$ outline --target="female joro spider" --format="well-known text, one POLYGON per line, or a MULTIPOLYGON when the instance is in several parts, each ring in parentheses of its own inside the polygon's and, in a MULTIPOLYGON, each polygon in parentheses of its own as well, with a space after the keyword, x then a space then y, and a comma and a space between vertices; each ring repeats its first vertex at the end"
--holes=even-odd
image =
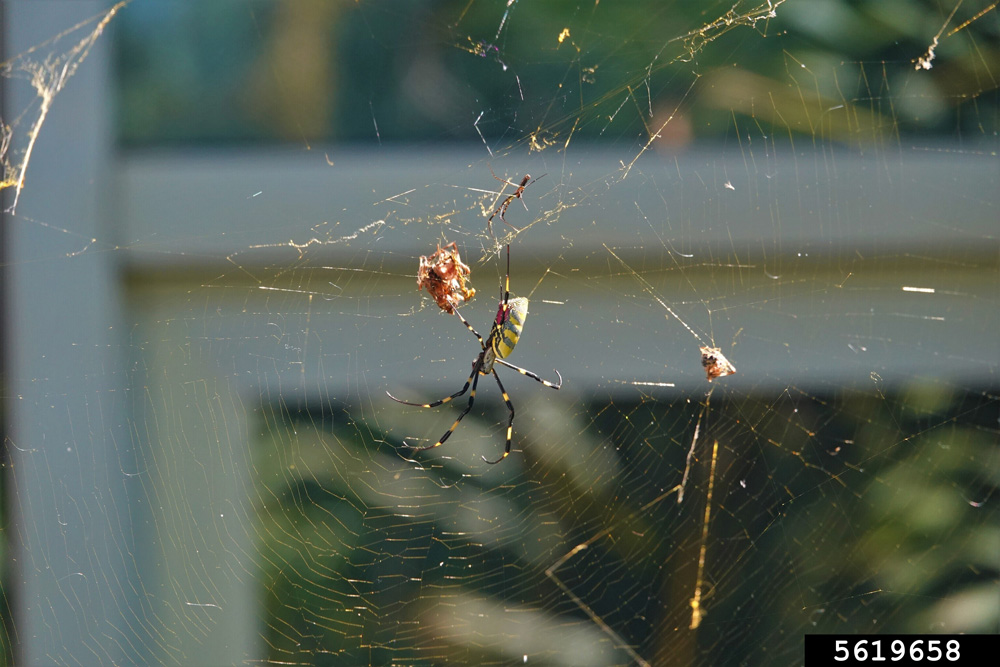
POLYGON ((493 464, 499 463, 511 453, 512 429, 515 413, 514 407, 495 369, 495 364, 506 366, 551 388, 558 390, 562 384, 561 374, 556 370, 559 383, 552 383, 527 370, 508 363, 504 359, 510 355, 518 341, 527 315, 528 299, 523 297, 510 298, 509 284, 510 257, 508 244, 506 249, 507 255, 507 271, 502 298, 488 338, 485 342, 481 336, 455 308, 454 312, 478 340, 482 349, 472 366, 472 372, 461 390, 443 399, 425 404, 408 402, 397 398, 387 391, 387 395, 397 403, 426 408, 436 407, 463 395, 471 387, 467 406, 444 435, 434 444, 424 447, 412 447, 417 452, 441 446, 448 439, 471 409, 475 399, 479 376, 493 374, 509 411, 509 416, 504 454, 493 462, 481 456, 486 463, 493 464))

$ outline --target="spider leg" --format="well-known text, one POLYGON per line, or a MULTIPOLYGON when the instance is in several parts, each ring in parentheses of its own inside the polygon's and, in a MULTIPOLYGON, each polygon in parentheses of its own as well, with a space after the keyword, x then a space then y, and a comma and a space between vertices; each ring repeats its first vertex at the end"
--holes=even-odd
POLYGON ((558 378, 558 383, 553 383, 544 379, 532 372, 509 363, 499 358, 494 361, 513 370, 514 370, 541 383, 546 386, 557 390, 562 386, 563 380, 558 370, 555 370, 558 378))
POLYGON ((454 312, 459 318, 470 332, 478 339, 481 345, 481 348, 485 350, 486 346, 484 340, 481 336, 473 327, 459 312, 455 307, 454 312))
POLYGON ((511 202, 515 197, 515 195, 509 195, 503 203, 492 213, 487 222, 488 231, 490 232, 491 236, 495 236, 492 231, 492 222, 497 213, 500 213, 500 220, 517 232, 523 231, 519 228, 511 224, 505 220, 505 213, 511 202))
POLYGON ((435 443, 431 445, 422 447, 415 447, 409 446, 415 451, 422 451, 434 448, 443 444, 455 430, 461 421, 470 411, 474 403, 483 355, 481 354, 473 368, 473 376, 469 377, 472 382, 472 387, 467 406, 444 435, 435 443))
MULTIPOLYGON (((519 185, 505 179, 499 177, 493 172, 492 167, 488 164, 488 168, 490 171, 492 176, 497 180, 520 190, 522 190, 530 179, 529 175, 525 176, 522 181, 519 185)), ((516 194, 511 196, 518 196, 519 193, 514 193, 516 194)))
POLYGON ((501 292, 501 302, 505 305, 509 303, 509 284, 510 262, 510 246, 508 242, 506 246, 507 260, 507 267, 505 277, 505 290, 501 292))
POLYGON ((515 188, 514 192, 506 197, 501 205, 495 209, 489 218, 487 225, 491 235, 493 235, 491 224, 498 212, 502 221, 517 232, 524 230, 515 226, 506 221, 505 215, 509 207, 514 199, 519 199, 526 211, 529 211, 522 195, 525 189, 533 183, 547 175, 547 173, 534 179, 527 174, 522 178, 521 182, 517 184, 499 177, 493 172, 491 167, 488 165, 492 176, 497 180, 505 184, 498 197, 502 197, 506 186, 509 185, 515 188))
POLYGON ((439 406, 463 395, 469 388, 472 383, 472 394, 474 397, 476 382, 478 381, 477 374, 483 363, 484 354, 482 352, 473 365, 473 370, 462 389, 455 393, 447 397, 437 401, 429 403, 418 403, 405 401, 397 398, 387 391, 386 394, 393 400, 399 403, 412 406, 426 408, 431 408, 439 406))
POLYGON ((496 464, 505 459, 510 454, 512 438, 512 429, 515 413, 514 407, 495 370, 492 373, 501 391, 503 399, 509 411, 509 416, 504 453, 497 460, 491 461, 482 456, 483 461, 491 465, 496 464))
POLYGON ((526 212, 528 209, 519 193, 514 195, 509 196, 504 203, 500 215, 501 221, 516 231, 520 232, 523 229, 513 225, 506 221, 505 215, 512 201, 516 198, 522 201, 522 205, 524 205, 526 212))
POLYGON ((502 197, 507 184, 515 188, 515 192, 505 198, 502 204, 496 208, 489 218, 487 223, 488 231, 493 235, 491 223, 498 212, 503 223, 520 233, 521 229, 515 226, 506 221, 505 215, 513 199, 517 198, 522 200, 522 204, 527 208, 521 196, 530 179, 530 175, 525 175, 520 184, 516 184, 507 180, 498 177, 492 170, 491 166, 488 165, 491 175, 497 180, 505 184, 498 197, 502 197))

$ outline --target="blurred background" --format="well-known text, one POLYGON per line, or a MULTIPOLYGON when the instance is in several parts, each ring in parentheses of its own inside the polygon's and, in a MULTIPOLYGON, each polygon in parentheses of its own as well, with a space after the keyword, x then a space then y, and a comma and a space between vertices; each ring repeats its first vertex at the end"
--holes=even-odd
POLYGON ((0 658, 6 664, 412 664, 657 665, 800 664, 805 633, 994 633, 1000 630, 1000 344, 998 337, 1000 178, 1000 12, 988 1, 773 0, 769 2, 631 2, 215 0, 207 3, 42 0, 2 3, 3 234, 0 249, 0 422, 3 428, 0 658), (532 302, 512 363, 564 385, 558 392, 498 367, 515 412, 512 455, 499 464, 509 415, 495 381, 482 376, 475 404, 444 446, 425 452, 466 408, 466 396, 431 410, 392 402, 385 394, 427 403, 459 391, 480 348, 473 335, 415 284, 420 259, 455 241, 477 294, 461 313, 485 337, 496 313, 510 244, 510 291, 532 302), (727 356, 737 373, 709 381, 701 360, 703 346, 727 356), (534 178, 503 215, 486 224, 527 173, 534 178))

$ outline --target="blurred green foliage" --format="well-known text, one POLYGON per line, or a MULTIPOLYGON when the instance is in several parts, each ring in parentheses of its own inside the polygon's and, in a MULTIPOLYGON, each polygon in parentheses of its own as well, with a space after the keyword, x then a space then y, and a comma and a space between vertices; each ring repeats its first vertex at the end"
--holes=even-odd
POLYGON ((989 501, 1000 490, 995 433, 996 399, 930 382, 891 393, 846 391, 833 396, 734 396, 713 400, 707 412, 697 401, 604 403, 587 412, 531 406, 519 413, 518 452, 501 466, 469 476, 460 461, 475 461, 478 453, 467 451, 504 416, 481 422, 471 413, 445 455, 418 456, 428 467, 405 463, 400 446, 372 424, 330 408, 273 410, 262 431, 258 461, 261 580, 267 603, 263 623, 272 661, 342 664, 502 663, 523 651, 533 664, 565 664, 575 648, 586 647, 595 665, 628 660, 559 586, 555 577, 607 626, 652 664, 789 664, 801 657, 801 635, 807 632, 869 633, 994 632, 999 628, 1000 523, 989 501), (713 441, 720 441, 706 551, 702 629, 689 632, 713 441), (699 412, 705 415, 683 504, 670 490, 680 482, 699 412), (534 615, 530 628, 509 625, 512 612, 534 615), (531 642, 531 631, 550 632, 542 650, 531 642), (482 627, 469 628, 468 607, 478 610, 482 627))
POLYGON ((765 134, 790 134, 854 144, 896 140, 902 134, 938 135, 972 141, 991 136, 999 127, 996 75, 1000 61, 1000 14, 977 3, 960 3, 951 18, 942 4, 929 0, 790 0, 773 3, 773 18, 765 1, 666 3, 654 0, 624 3, 517 2, 505 13, 505 3, 461 0, 276 1, 218 0, 207 4, 148 1, 131 5, 115 27, 120 142, 127 146, 260 142, 434 142, 487 140, 492 144, 562 145, 568 140, 644 142, 657 131, 670 143, 730 135, 741 126, 759 127, 765 134), (929 70, 916 67, 938 37, 929 70))

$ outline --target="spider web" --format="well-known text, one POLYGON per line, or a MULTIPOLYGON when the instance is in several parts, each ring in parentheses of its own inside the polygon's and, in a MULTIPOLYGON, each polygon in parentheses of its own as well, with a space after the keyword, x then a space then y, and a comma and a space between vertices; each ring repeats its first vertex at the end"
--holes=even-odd
POLYGON ((134 3, 70 17, 4 63, 5 82, 31 86, 4 103, 5 213, 5 408, 3 646, 7 660, 26 663, 535 664, 798 664, 804 633, 996 632, 1000 627, 998 401, 998 113, 995 3, 764 2, 549 5, 509 3, 209 3, 196 10, 167 3, 134 3), (509 414, 493 380, 481 378, 473 407, 444 445, 421 453, 454 423, 469 395, 430 410, 393 403, 384 393, 428 403, 458 391, 480 349, 470 332, 415 285, 420 258, 454 241, 477 294, 460 312, 485 338, 496 314, 509 242, 511 295, 530 298, 529 314, 510 362, 563 384, 558 392, 497 366, 515 409, 512 454, 500 463, 509 414), (107 195, 89 173, 61 179, 77 110, 62 97, 106 90, 101 79, 74 80, 102 65, 116 78, 118 146, 107 195), (63 186, 69 202, 106 195, 103 223, 90 228, 47 204, 63 186), (85 305, 83 323, 44 319, 62 290, 85 305), (114 308, 90 304, 91 276, 100 274, 116 296, 114 308), (736 373, 707 379, 703 349, 728 358, 736 373), (534 178, 491 227, 485 223, 528 173, 534 178))

